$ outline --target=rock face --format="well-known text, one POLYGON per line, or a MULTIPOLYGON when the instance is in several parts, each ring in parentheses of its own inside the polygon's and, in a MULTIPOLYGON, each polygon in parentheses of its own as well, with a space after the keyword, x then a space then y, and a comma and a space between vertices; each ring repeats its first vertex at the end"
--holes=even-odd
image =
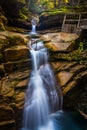
POLYGON ((59 27, 59 30, 62 25, 63 20, 64 16, 64 14, 60 14, 54 15, 56 14, 52 15, 48 15, 45 13, 46 14, 42 14, 42 16, 40 18, 40 22, 38 26, 39 29, 46 29, 50 28, 59 27))
POLYGON ((14 17, 18 17, 19 15, 19 11, 21 8, 25 6, 25 0, 19 1, 21 0, 16 0, 18 1, 14 0, 10 1, 11 0, 2 0, 4 1, 1 0, 0 3, 4 11, 5 13, 6 11, 6 15, 9 16, 14 17))
MULTIPOLYGON (((26 0, 0 0, 0 9, 1 7, 3 11, 5 15, 5 16, 8 20, 8 25, 12 26, 10 25, 14 26, 24 28, 22 27, 27 28, 28 28, 30 24, 28 20, 30 17, 28 9, 26 2, 26 0)), ((1 22, 0 25, 0 29, 5 30, 1 22)))

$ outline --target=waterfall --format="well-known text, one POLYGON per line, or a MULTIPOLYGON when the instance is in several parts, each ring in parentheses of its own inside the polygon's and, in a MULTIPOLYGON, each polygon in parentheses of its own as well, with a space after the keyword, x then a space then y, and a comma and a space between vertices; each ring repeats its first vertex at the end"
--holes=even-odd
POLYGON ((29 33, 32 35, 36 35, 37 34, 36 30, 36 26, 39 21, 39 17, 37 16, 34 17, 33 15, 31 22, 32 26, 32 31, 29 33))
POLYGON ((61 109, 61 105, 60 105, 62 100, 59 99, 63 98, 59 95, 58 96, 55 88, 57 84, 56 83, 53 72, 48 62, 48 52, 44 45, 43 41, 40 41, 34 44, 31 44, 31 50, 30 50, 32 62, 32 66, 33 66, 29 82, 28 87, 26 91, 26 95, 24 109, 23 126, 23 130, 55 130, 54 127, 53 121, 50 118, 50 114, 58 110, 59 109, 61 109))
POLYGON ((36 25, 32 24, 32 29, 31 34, 36 34, 36 25))

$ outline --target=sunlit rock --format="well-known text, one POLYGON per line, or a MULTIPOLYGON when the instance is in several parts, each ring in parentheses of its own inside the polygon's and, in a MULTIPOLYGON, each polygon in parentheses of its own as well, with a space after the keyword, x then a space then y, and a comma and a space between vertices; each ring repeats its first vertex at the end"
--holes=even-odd
POLYGON ((55 51, 69 51, 74 50, 75 46, 75 45, 74 41, 79 37, 75 34, 61 33, 46 33, 48 34, 44 34, 42 37, 42 40, 43 38, 44 42, 47 42, 45 44, 50 50, 55 51), (50 42, 49 40, 50 38, 50 42))
POLYGON ((73 77, 73 73, 65 71, 61 71, 63 72, 58 73, 58 78, 61 86, 67 85, 66 84, 66 82, 67 84, 72 77, 73 77))
POLYGON ((4 54, 4 60, 5 62, 10 61, 14 61, 22 59, 27 59, 28 57, 29 52, 28 54, 28 48, 25 46, 16 46, 9 48, 5 49, 4 54))

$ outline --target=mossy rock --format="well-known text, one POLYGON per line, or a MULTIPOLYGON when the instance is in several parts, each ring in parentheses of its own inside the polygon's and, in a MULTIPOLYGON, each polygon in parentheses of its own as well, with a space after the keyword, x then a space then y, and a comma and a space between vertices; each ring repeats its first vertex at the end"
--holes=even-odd
POLYGON ((20 36, 8 36, 9 46, 20 45, 24 45, 25 43, 24 39, 20 36))
POLYGON ((25 7, 24 7, 20 10, 20 14, 19 12, 21 18, 25 20, 28 20, 29 18, 29 12, 27 8, 25 7))

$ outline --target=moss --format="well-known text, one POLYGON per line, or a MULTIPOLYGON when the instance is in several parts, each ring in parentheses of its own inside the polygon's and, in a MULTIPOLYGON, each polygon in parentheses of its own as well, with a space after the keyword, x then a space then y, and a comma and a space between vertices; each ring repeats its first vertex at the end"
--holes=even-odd
POLYGON ((29 18, 20 11, 20 16, 22 19, 27 20, 29 18))
POLYGON ((21 9, 21 11, 22 13, 27 16, 29 13, 28 8, 24 7, 21 9))
POLYGON ((3 23, 1 21, 0 23, 0 31, 5 31, 5 28, 3 23))
POLYGON ((24 7, 19 11, 20 18, 25 19, 23 20, 28 20, 29 18, 29 12, 28 8, 24 7))
POLYGON ((1 14, 1 11, 0 14, 0 18, 2 22, 6 25, 8 21, 6 17, 5 16, 1 14))
POLYGON ((62 13, 72 13, 70 14, 75 13, 77 14, 77 12, 80 13, 81 12, 85 12, 86 9, 87 11, 87 7, 85 6, 73 6, 75 7, 71 6, 69 7, 67 6, 63 6, 65 7, 55 8, 50 10, 46 10, 42 12, 41 16, 46 15, 56 15, 62 13))
POLYGON ((22 37, 18 36, 9 36, 7 37, 9 42, 9 46, 12 46, 25 43, 24 39, 22 37))

